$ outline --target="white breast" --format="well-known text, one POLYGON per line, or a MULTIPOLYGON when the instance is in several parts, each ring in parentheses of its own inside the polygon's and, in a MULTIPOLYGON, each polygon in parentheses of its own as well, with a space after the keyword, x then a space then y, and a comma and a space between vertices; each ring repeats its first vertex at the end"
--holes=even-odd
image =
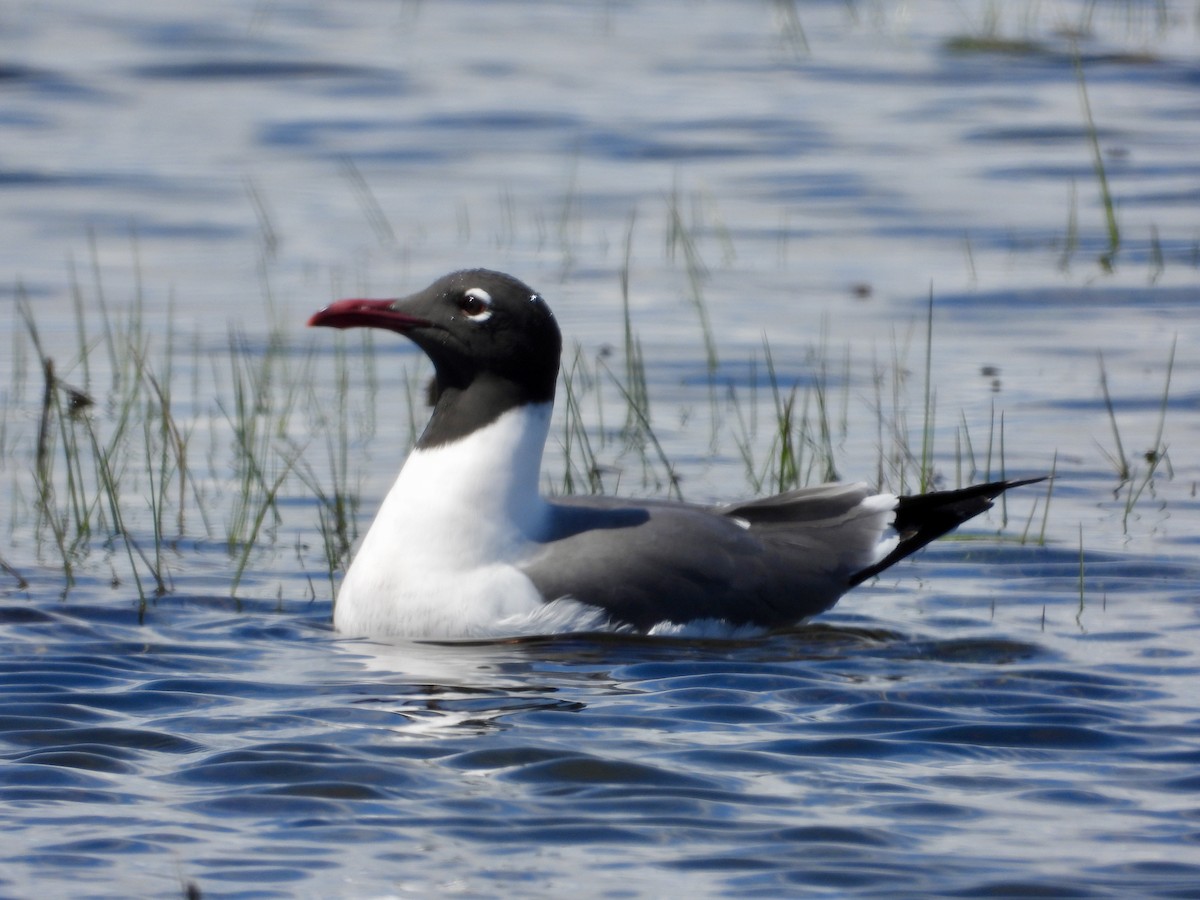
POLYGON ((356 635, 449 638, 511 633, 521 621, 539 619, 545 604, 533 584, 514 564, 545 531, 549 508, 537 491, 541 457, 549 425, 551 403, 514 408, 489 425, 451 444, 412 451, 369 529, 340 587, 333 620, 338 631, 356 635))

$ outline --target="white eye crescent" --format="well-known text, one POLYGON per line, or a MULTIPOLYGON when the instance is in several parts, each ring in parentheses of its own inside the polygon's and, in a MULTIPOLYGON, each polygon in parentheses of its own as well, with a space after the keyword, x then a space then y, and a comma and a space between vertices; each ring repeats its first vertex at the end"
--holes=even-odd
POLYGON ((483 322, 491 317, 493 310, 493 302, 490 294, 481 288, 470 288, 463 293, 458 305, 462 312, 471 320, 477 322, 483 322))

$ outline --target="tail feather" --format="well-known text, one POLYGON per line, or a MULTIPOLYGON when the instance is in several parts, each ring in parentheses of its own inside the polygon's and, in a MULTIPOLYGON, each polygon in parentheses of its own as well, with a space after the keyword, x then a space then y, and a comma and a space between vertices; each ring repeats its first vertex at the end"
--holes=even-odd
POLYGON ((852 575, 848 586, 853 587, 874 576, 965 522, 992 507, 994 499, 1010 488, 1036 483, 1045 480, 1044 476, 1030 479, 991 482, 958 490, 940 491, 917 495, 899 497, 893 526, 899 537, 898 545, 878 562, 852 575))

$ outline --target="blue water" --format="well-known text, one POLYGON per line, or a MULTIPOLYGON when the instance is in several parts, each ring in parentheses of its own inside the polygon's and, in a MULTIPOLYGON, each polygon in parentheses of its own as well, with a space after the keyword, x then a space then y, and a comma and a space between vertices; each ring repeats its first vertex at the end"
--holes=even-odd
MULTIPOLYGON (((1197 25, 1186 3, 990 4, 998 21, 961 4, 708 2, 351 4, 62 3, 5 9, 0 45, 0 515, 0 897, 791 896, 1200 897, 1200 561, 1197 192, 1197 25), (350 493, 349 537, 367 526, 421 420, 422 362, 401 340, 303 332, 306 316, 335 296, 402 293, 467 264, 505 268, 540 288, 564 326, 582 420, 607 490, 662 495, 669 475, 648 439, 623 432, 626 405, 604 367, 625 377, 622 273, 645 363, 655 437, 690 500, 734 499, 767 488, 776 411, 766 365, 807 414, 827 404, 837 474, 912 489, 925 414, 926 314, 932 297, 933 476, 939 485, 1055 471, 1053 490, 1026 487, 966 529, 850 594, 831 613, 791 632, 737 642, 575 636, 505 643, 376 645, 331 632, 326 502, 340 485, 350 493), (34 479, 43 376, 24 309, 59 377, 97 402, 53 431, 53 515, 73 529, 81 497, 92 531, 68 534, 70 582, 34 479), (1112 252, 1073 56, 1077 52, 1121 238, 1112 252), (187 446, 188 480, 171 470, 153 377, 187 446), (88 449, 93 434, 120 478, 121 537, 88 449), (1029 44, 978 53, 951 40, 992 33, 1029 44), (280 487, 244 558, 242 543, 263 499, 258 479, 280 487), (150 505, 166 477, 164 532, 156 541, 150 505), (263 468, 256 477, 237 441, 250 441, 263 468), (85 464, 65 466, 72 440, 85 464)), ((560 406, 545 464, 549 487, 587 483, 571 416, 560 406)))
MULTIPOLYGON (((995 628, 960 599, 872 589, 848 610, 886 608, 872 617, 845 612, 789 634, 743 642, 562 638, 502 644, 380 647, 334 639, 322 604, 281 611, 258 601, 238 612, 228 600, 180 595, 164 602, 139 626, 133 611, 93 602, 4 604, 2 812, 6 895, 169 896, 188 880, 212 896, 384 896, 399 893, 623 896, 845 894, 868 896, 1195 896, 1200 874, 1196 794, 1200 733, 1194 703, 1196 626, 1170 639, 1150 628, 1092 633, 1067 619, 1040 629, 1011 623, 1015 609, 1035 619, 1072 562, 1062 554, 1011 553, 969 561, 1009 625, 995 628), (889 628, 886 606, 921 605, 922 621, 889 628)), ((1194 562, 1158 573, 1154 592, 1130 575, 1116 594, 1150 608, 1177 605, 1193 591, 1200 569, 1194 562)), ((934 583, 964 563, 961 553, 939 553, 919 571, 934 583)))

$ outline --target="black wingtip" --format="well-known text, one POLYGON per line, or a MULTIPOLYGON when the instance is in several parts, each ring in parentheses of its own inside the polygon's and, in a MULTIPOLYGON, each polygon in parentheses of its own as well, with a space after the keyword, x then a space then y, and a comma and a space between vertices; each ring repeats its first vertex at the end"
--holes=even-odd
POLYGON ((937 491, 924 494, 899 497, 895 515, 894 527, 900 538, 898 545, 882 560, 852 575, 848 586, 853 587, 876 575, 972 518, 992 507, 994 499, 1009 489, 1047 481, 1049 475, 1025 479, 989 482, 957 490, 937 491))

